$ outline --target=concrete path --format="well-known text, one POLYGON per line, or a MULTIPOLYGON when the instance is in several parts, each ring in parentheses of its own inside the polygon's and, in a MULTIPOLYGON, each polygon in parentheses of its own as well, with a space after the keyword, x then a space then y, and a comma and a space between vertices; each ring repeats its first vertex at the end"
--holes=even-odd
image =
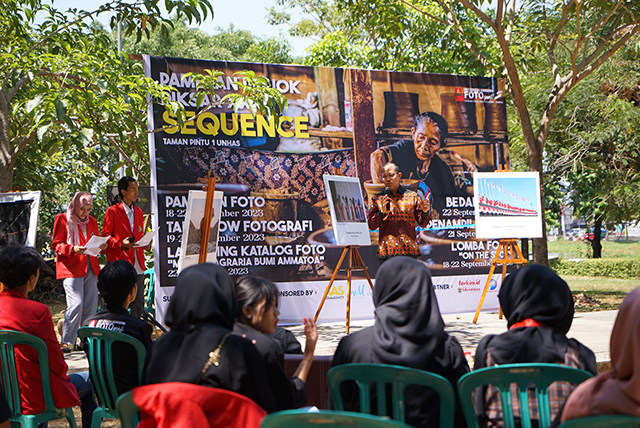
MULTIPOLYGON (((588 347, 596 354, 596 358, 599 363, 609 362, 609 340, 612 328, 618 311, 600 311, 598 312, 586 312, 576 313, 571 329, 568 336, 576 339, 588 347)), ((488 334, 498 334, 506 331, 506 319, 500 320, 497 313, 481 313, 476 324, 472 322, 474 314, 447 315, 443 316, 446 326, 446 331, 455 336, 461 344, 471 365, 475 354, 475 349, 481 338, 488 334)), ((340 340, 345 334, 345 322, 341 323, 322 324, 318 326, 319 334, 319 339, 316 349, 316 355, 332 355, 337 347, 340 340)), ((88 369, 87 361, 83 352, 72 352, 64 355, 71 373, 88 369)), ((350 332, 354 332, 373 324, 373 321, 353 321, 350 326, 350 332)), ((303 326, 294 326, 290 328, 304 346, 303 326)))

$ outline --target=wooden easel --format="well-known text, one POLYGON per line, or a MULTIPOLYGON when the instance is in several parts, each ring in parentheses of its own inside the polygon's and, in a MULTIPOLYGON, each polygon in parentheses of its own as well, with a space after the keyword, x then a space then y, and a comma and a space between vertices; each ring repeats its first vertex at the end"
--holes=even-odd
MULTIPOLYGON (((492 261, 492 265, 490 269, 486 283, 483 290, 479 304, 474 316, 473 323, 476 323, 486 295, 493 274, 497 265, 502 263, 502 283, 505 280, 507 265, 511 263, 519 263, 523 265, 527 265, 527 260, 523 257, 522 253, 517 244, 517 239, 499 239, 499 245, 492 261), (500 258, 501 251, 504 251, 504 256, 500 258), (518 257, 513 257, 515 253, 518 257)), ((502 310, 500 307, 499 314, 500 320, 502 317, 502 310)))
POLYGON ((207 260, 207 253, 210 234, 210 230, 213 211, 213 206, 215 187, 215 177, 209 177, 207 186, 202 187, 207 193, 205 204, 204 220, 201 229, 201 243, 198 263, 205 263, 207 260))
POLYGON ((346 321, 346 333, 349 334, 350 312, 351 284, 351 271, 363 271, 367 279, 372 290, 373 290, 373 285, 365 265, 358 251, 358 246, 346 246, 343 251, 334 271, 329 283, 326 288, 321 302, 314 317, 314 322, 316 322, 333 283, 346 255, 348 260, 347 270, 347 286, 346 321))
MULTIPOLYGON (((525 266, 527 262, 517 244, 517 239, 499 239, 499 245, 492 261, 488 277, 482 293, 480 301, 472 323, 476 323, 486 295, 492 276, 497 264, 502 264, 502 281, 505 281, 507 265, 511 263, 519 263, 525 266), (500 258, 501 250, 504 250, 504 257, 500 258), (513 258, 514 252, 519 257, 513 258)), ((494 172, 514 172, 501 165, 498 165, 498 169, 494 172)), ((500 306, 499 311, 499 318, 502 319, 502 309, 500 306)))

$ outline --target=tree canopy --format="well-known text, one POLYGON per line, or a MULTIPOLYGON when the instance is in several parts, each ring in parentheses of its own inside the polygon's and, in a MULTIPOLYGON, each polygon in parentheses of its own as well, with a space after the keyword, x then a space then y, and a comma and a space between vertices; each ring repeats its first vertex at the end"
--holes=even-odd
MULTIPOLYGON (((39 228, 42 234, 50 230, 53 219, 77 190, 89 190, 96 194, 96 213, 105 205, 104 184, 115 181, 117 170, 123 166, 143 184, 148 182, 147 115, 149 102, 162 101, 179 119, 181 106, 168 101, 168 88, 144 76, 143 63, 129 58, 129 52, 233 60, 286 62, 291 60, 290 47, 286 41, 257 37, 248 32, 230 27, 211 36, 188 26, 202 21, 214 13, 209 0, 166 0, 162 4, 172 17, 163 17, 158 0, 111 1, 92 11, 73 9, 63 12, 39 0, 9 0, 0 11, 0 19, 5 24, 0 29, 0 193, 14 189, 44 191, 39 228), (124 53, 118 53, 114 32, 120 21, 125 43, 124 53), (112 13, 111 32, 93 19, 105 12, 112 13), (244 40, 236 45, 233 40, 244 40)), ((262 101, 269 88, 249 76, 245 92, 257 93, 262 101)))
MULTIPOLYGON (((333 4, 348 25, 347 43, 356 40, 372 49, 373 57, 384 58, 381 62, 367 64, 376 68, 437 72, 459 72, 467 74, 476 67, 494 77, 506 77, 509 100, 518 117, 518 133, 526 149, 529 170, 540 172, 544 183, 543 164, 545 145, 559 105, 573 88, 604 64, 640 30, 640 3, 626 0, 567 0, 557 1, 535 0, 458 0, 334 0, 333 4), (528 89, 523 83, 525 78, 534 74, 540 84, 528 89), (527 97, 527 89, 537 92, 532 98, 527 97), (417 69, 417 61, 428 66, 417 69)), ((545 237, 533 241, 534 261, 547 264, 547 245, 545 237)), ((280 4, 289 7, 317 3, 312 0, 280 0, 280 4)), ((285 21, 289 19, 284 11, 272 15, 285 21)), ((298 27, 306 28, 308 22, 302 21, 298 27)), ((541 198, 544 206, 545 197, 542 191, 541 198)))

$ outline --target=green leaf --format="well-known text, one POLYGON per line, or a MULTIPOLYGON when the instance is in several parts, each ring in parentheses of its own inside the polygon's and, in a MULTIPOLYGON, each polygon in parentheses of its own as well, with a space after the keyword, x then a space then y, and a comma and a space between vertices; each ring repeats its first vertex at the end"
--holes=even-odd
POLYGON ((78 136, 78 141, 81 145, 93 143, 93 137, 94 133, 93 129, 85 128, 83 128, 79 131, 78 136))
POLYGON ((27 114, 31 113, 34 109, 40 106, 42 102, 46 95, 44 94, 38 94, 37 96, 30 100, 25 103, 25 111, 27 114))
POLYGON ((54 100, 54 103, 56 114, 58 120, 64 120, 67 118, 66 109, 64 102, 58 97, 54 100))

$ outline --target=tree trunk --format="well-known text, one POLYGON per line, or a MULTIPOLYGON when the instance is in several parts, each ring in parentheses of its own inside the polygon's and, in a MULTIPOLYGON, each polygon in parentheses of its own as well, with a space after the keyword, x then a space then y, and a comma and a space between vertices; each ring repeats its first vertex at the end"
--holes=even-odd
POLYGON ((0 192, 7 192, 13 190, 13 172, 14 162, 12 161, 10 140, 9 135, 9 127, 10 123, 9 112, 9 107, 4 94, 0 92, 0 192))
MULTIPOLYGON (((601 230, 602 226, 602 217, 598 216, 595 220, 594 229, 594 237, 591 243, 593 251, 593 258, 602 258, 601 230)), ((587 232, 587 238, 588 236, 588 230, 587 232)))
POLYGON ((539 205, 541 212, 541 217, 542 237, 532 239, 533 262, 547 266, 548 266, 548 248, 546 228, 545 198, 544 189, 544 177, 542 165, 542 149, 538 150, 529 150, 529 166, 531 171, 538 171, 540 178, 540 198, 539 205))

